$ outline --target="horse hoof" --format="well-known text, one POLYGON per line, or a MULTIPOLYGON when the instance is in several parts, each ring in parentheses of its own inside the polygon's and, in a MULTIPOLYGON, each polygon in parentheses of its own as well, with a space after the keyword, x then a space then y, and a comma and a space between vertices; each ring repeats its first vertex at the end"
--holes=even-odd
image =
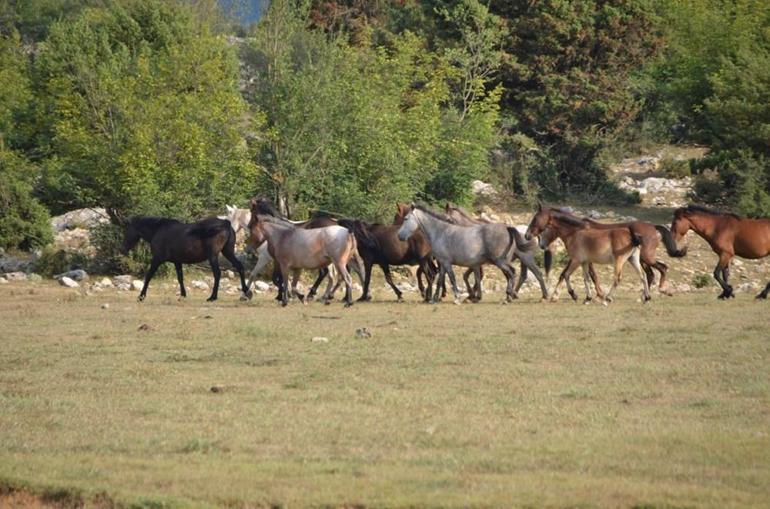
POLYGON ((137 299, 139 303, 140 302, 143 302, 145 300, 146 296, 144 295, 139 295, 137 299))
POLYGON ((592 299, 586 298, 583 302, 584 305, 589 305, 591 303, 592 299))
POLYGON ((344 307, 347 308, 352 307, 353 305, 353 303, 351 302, 345 302, 344 307))
POLYGON ((602 301, 602 305, 606 307, 608 306, 611 301, 611 300, 606 299, 602 301))
POLYGON ((217 300, 217 297, 209 297, 207 300, 207 302, 212 302, 217 300))
POLYGON ((755 299, 760 300, 768 299, 767 298, 768 295, 764 292, 761 292, 757 295, 756 295, 755 299))

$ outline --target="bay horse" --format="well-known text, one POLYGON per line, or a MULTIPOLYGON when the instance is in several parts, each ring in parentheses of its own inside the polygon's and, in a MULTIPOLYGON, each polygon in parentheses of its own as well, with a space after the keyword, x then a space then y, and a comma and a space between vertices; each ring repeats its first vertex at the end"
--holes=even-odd
MULTIPOLYGON (((363 301, 371 300, 369 289, 373 264, 379 265, 383 272, 387 283, 395 293, 398 301, 403 301, 402 292, 394 283, 390 271, 390 265, 417 265, 425 273, 428 280, 427 289, 432 286, 434 271, 431 264, 430 248, 423 235, 415 235, 407 240, 400 240, 397 233, 404 219, 397 214, 393 224, 386 225, 351 219, 339 219, 338 223, 352 231, 356 237, 359 253, 363 260, 365 277, 363 287, 363 294, 358 300, 363 301)), ((421 287, 421 292, 425 297, 426 291, 421 287)), ((430 300, 430 292, 426 297, 430 300)))
POLYGON ((235 233, 229 221, 216 218, 209 218, 190 224, 167 218, 142 216, 130 219, 124 229, 124 240, 120 251, 125 255, 142 239, 150 244, 152 255, 151 264, 145 276, 143 287, 137 300, 142 301, 146 298, 148 286, 159 266, 167 261, 174 263, 180 288, 180 294, 183 299, 187 294, 184 286, 182 264, 198 263, 209 260, 214 276, 214 286, 208 301, 213 301, 217 299, 221 273, 218 258, 220 251, 238 272, 241 280, 242 292, 248 292, 245 282, 243 265, 234 255, 235 233))
MULTIPOLYGON (((611 295, 619 283, 623 266, 628 260, 642 281, 643 291, 643 302, 650 300, 648 281, 641 267, 639 246, 642 240, 626 226, 607 228, 596 228, 580 219, 557 210, 540 206, 531 221, 526 234, 527 238, 538 236, 549 227, 564 243, 570 258, 568 268, 561 274, 550 300, 557 300, 561 283, 565 282, 570 293, 575 298, 569 279, 578 266, 582 266, 586 293, 586 303, 592 299, 589 283, 589 263, 613 264, 614 268, 613 285, 603 299, 605 305, 612 301, 611 295)), ((541 237, 541 248, 543 242, 541 237)))
MULTIPOLYGON (((301 269, 319 269, 333 264, 346 286, 345 307, 352 306, 352 279, 347 269, 347 263, 357 255, 357 245, 355 236, 344 227, 337 225, 311 229, 300 228, 270 216, 265 216, 253 213, 249 226, 250 235, 249 243, 254 249, 266 242, 270 254, 280 269, 282 278, 282 306, 288 305, 289 288, 288 283, 290 274, 301 269)), ((324 302, 328 303, 329 291, 324 302)), ((304 298, 300 295, 300 300, 304 303, 304 298)))
MULTIPOLYGON (((673 256, 685 256, 686 248, 680 249, 679 244, 690 229, 708 242, 712 249, 718 256, 718 261, 713 274, 722 289, 719 299, 734 297, 733 287, 729 284, 729 265, 734 256, 749 259, 760 259, 770 255, 770 219, 747 219, 731 213, 718 211, 698 205, 690 205, 674 210, 671 228, 673 243, 669 253, 673 256)), ((770 281, 756 297, 758 299, 766 299, 770 290, 770 281)))
POLYGON ((541 274, 535 263, 533 251, 536 247, 535 242, 527 242, 517 230, 500 224, 489 224, 464 227, 448 222, 445 217, 419 205, 413 205, 398 233, 400 239, 405 240, 418 231, 422 231, 431 247, 431 251, 439 264, 439 276, 436 290, 433 295, 433 303, 437 302, 439 294, 438 288, 448 273, 457 305, 461 303, 452 264, 474 268, 486 263, 491 263, 497 266, 505 275, 507 282, 506 296, 508 301, 513 300, 514 275, 510 263, 515 253, 539 279, 544 299, 548 295, 541 274))

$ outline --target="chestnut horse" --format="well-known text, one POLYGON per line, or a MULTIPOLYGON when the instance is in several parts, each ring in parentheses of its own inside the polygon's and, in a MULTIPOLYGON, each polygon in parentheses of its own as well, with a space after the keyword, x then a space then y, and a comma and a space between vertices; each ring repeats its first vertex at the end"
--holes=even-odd
POLYGON ((569 280, 570 276, 578 266, 582 266, 586 293, 586 303, 592 299, 589 283, 589 267, 591 263, 614 264, 614 278, 612 287, 604 298, 604 304, 611 302, 611 294, 619 284, 622 268, 626 261, 630 261, 642 281, 643 287, 643 303, 650 299, 648 283, 639 261, 639 248, 642 240, 626 226, 611 228, 595 228, 579 219, 554 209, 539 207, 531 221, 526 234, 527 238, 538 236, 546 229, 552 229, 565 244, 570 260, 567 270, 562 273, 552 295, 551 300, 557 300, 561 282, 565 282, 570 293, 575 298, 569 280))
MULTIPOLYGON (((352 279, 347 269, 347 263, 357 256, 357 244, 354 235, 342 226, 336 225, 306 230, 296 227, 276 218, 252 213, 249 229, 250 233, 249 244, 256 250, 262 243, 267 242, 270 255, 275 261, 280 270, 282 279, 282 306, 288 305, 289 288, 288 281, 291 274, 301 269, 321 269, 333 264, 346 286, 345 307, 352 306, 352 279)), ((327 290, 324 301, 328 303, 329 291, 327 290)), ((304 302, 303 295, 299 299, 304 302)))
MULTIPOLYGON (((713 274, 722 289, 719 299, 734 297, 733 288, 728 282, 730 262, 734 256, 749 259, 760 259, 770 255, 770 219, 747 219, 731 213, 722 212, 696 205, 675 209, 671 228, 674 244, 669 252, 676 256, 684 256, 687 250, 677 247, 690 229, 707 241, 719 258, 713 274)), ((755 298, 766 299, 770 290, 770 282, 755 298)))
POLYGON ((142 239, 150 244, 152 255, 151 263, 138 298, 139 302, 145 299, 149 283, 160 265, 168 261, 174 263, 180 288, 180 294, 182 298, 187 296, 183 281, 182 264, 197 263, 208 260, 214 275, 214 286, 208 301, 217 300, 221 273, 218 259, 220 251, 239 273, 243 292, 248 293, 244 278, 244 271, 241 262, 234 256, 235 233, 229 221, 216 218, 208 218, 192 224, 182 223, 173 219, 154 217, 133 217, 126 225, 124 231, 124 241, 120 252, 126 254, 142 239))

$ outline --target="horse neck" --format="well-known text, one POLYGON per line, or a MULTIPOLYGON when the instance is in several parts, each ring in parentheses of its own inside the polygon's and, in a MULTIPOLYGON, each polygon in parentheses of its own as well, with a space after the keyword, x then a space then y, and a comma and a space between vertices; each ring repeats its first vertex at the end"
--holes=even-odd
POLYGON ((690 224, 690 228, 697 234, 708 241, 715 236, 715 231, 717 228, 717 223, 723 218, 715 216, 708 216, 700 214, 688 216, 688 220, 690 224))
POLYGON ((438 236, 444 231, 456 225, 446 223, 426 213, 419 210, 415 210, 414 213, 419 213, 418 218, 418 224, 419 228, 425 236, 430 244, 433 245, 438 236))
POLYGON ((548 226, 552 228, 555 232, 558 238, 560 238, 563 240, 572 236, 579 228, 578 226, 570 224, 556 216, 552 216, 552 220, 550 221, 548 226))
POLYGON ((135 226, 137 231, 139 232, 141 238, 147 242, 151 242, 151 241, 157 233, 166 223, 159 221, 149 221, 147 222, 142 222, 139 226, 135 226))
POLYGON ((456 224, 463 226, 471 226, 481 224, 483 224, 483 222, 479 220, 472 218, 463 212, 458 209, 453 209, 453 213, 450 214, 450 216, 456 224))

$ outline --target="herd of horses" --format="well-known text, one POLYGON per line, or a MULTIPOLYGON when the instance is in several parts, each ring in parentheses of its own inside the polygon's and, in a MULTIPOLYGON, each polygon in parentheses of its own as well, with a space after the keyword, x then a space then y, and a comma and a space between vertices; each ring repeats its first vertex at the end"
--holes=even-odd
MULTIPOLYGON (((463 275, 469 301, 481 301, 484 265, 495 265, 506 278, 506 302, 514 300, 529 272, 538 280, 543 300, 557 300, 562 283, 573 300, 579 300, 569 278, 578 267, 582 268, 586 303, 593 299, 591 285, 605 305, 610 302, 627 261, 639 276, 643 302, 650 300, 650 287, 655 281, 654 269, 660 274, 659 290, 670 296, 666 264, 656 257, 661 241, 669 257, 685 257, 684 236, 691 230, 707 241, 719 258, 713 274, 722 289, 719 299, 735 297, 729 281, 729 266, 734 255, 753 260, 770 255, 770 219, 752 219, 696 205, 675 209, 670 227, 640 221, 606 224, 577 216, 564 210, 539 204, 525 232, 508 225, 473 216, 449 202, 442 213, 421 205, 398 204, 393 224, 370 223, 359 219, 339 218, 329 214, 316 214, 307 221, 293 221, 281 215, 268 199, 254 197, 248 210, 227 206, 227 216, 207 219, 190 224, 171 219, 151 217, 133 217, 125 227, 122 253, 127 253, 143 238, 150 246, 153 257, 138 299, 144 301, 150 281, 161 263, 174 262, 182 298, 186 296, 181 265, 209 261, 214 275, 214 286, 209 301, 217 299, 221 273, 218 260, 220 252, 240 275, 242 299, 251 298, 254 279, 274 260, 272 280, 279 289, 277 298, 285 306, 292 295, 303 302, 314 297, 321 283, 328 281, 322 299, 328 305, 338 287, 345 284, 345 307, 353 304, 351 270, 361 278, 363 291, 358 301, 371 301, 370 285, 373 265, 379 266, 399 301, 403 299, 402 292, 393 282, 390 266, 417 266, 416 278, 423 300, 435 303, 445 297, 447 275, 456 304, 462 302, 453 266, 467 268, 463 275), (569 259, 550 295, 546 283, 553 261, 551 246, 558 238, 563 242, 569 259), (244 267, 235 255, 236 233, 243 228, 248 234, 248 245, 258 259, 246 283, 244 267), (611 289, 603 291, 593 264, 612 264, 614 273, 611 289), (297 282, 301 270, 320 271, 307 296, 298 293, 297 282), (536 254, 543 249, 545 280, 536 261, 536 254), (514 262, 519 259, 521 273, 516 281, 514 262)), ((766 299, 770 290, 770 281, 756 298, 766 299)))

